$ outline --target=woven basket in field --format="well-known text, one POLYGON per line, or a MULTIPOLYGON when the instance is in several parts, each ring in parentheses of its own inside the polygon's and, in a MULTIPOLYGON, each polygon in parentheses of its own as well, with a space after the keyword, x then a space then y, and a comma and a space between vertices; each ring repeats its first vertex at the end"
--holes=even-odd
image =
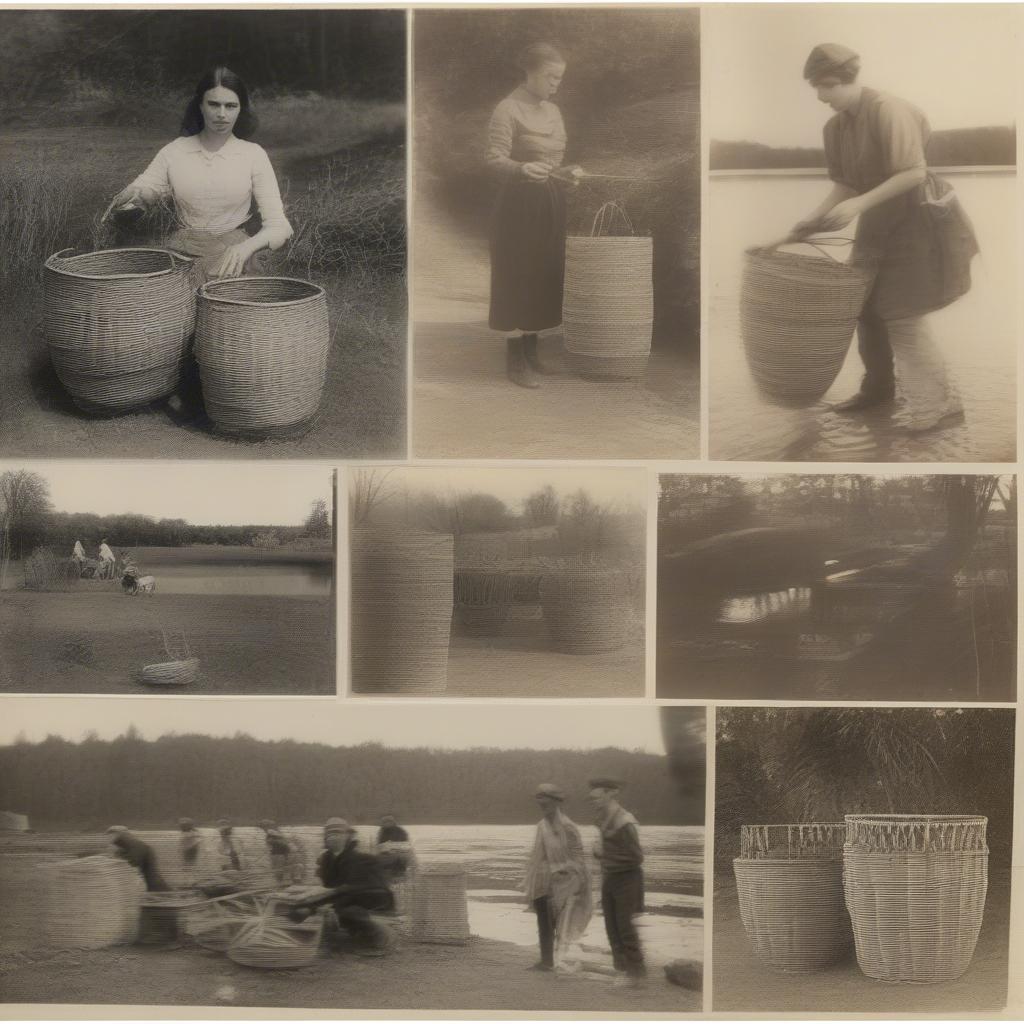
POLYGON ((859 966, 868 977, 891 982, 935 983, 958 978, 969 968, 982 923, 987 889, 986 818, 976 816, 848 815, 844 860, 845 898, 852 922, 859 966))
POLYGON ((97 948, 134 942, 138 935, 142 900, 145 893, 145 885, 138 871, 123 861, 102 854, 42 865, 39 870, 45 881, 44 920, 49 944, 57 948, 97 948))
POLYGON ((653 244, 651 238, 632 235, 632 226, 617 204, 606 204, 596 214, 591 236, 570 236, 566 241, 565 272, 563 298, 563 327, 566 349, 573 365, 583 377, 618 380, 641 378, 644 374, 650 354, 653 324, 653 244), (628 227, 629 235, 604 235, 605 227, 617 213, 622 214, 628 227))
POLYGON ((305 281, 274 277, 246 277, 206 282, 198 291, 195 352, 199 363, 206 410, 219 432, 250 439, 300 436, 313 426, 322 401, 330 337, 326 296, 322 288, 305 281))
POLYGON ((585 567, 567 567, 559 571, 545 574, 541 579, 540 596, 544 618, 552 638, 560 650, 574 654, 592 654, 620 649, 629 643, 633 615, 629 578, 620 570, 585 567))
POLYGON ((741 856, 733 861, 741 919, 745 931, 758 959, 771 969, 792 973, 805 973, 823 969, 848 957, 853 947, 853 935, 844 902, 842 874, 842 853, 845 825, 832 823, 743 826, 741 833, 741 856))
POLYGON ((838 262, 827 255, 808 255, 783 250, 758 248, 747 251, 740 296, 741 329, 748 366, 761 394, 771 403, 796 409, 814 404, 829 390, 842 368, 871 280, 871 271, 858 264, 838 262))
POLYGON ((352 532, 351 555, 351 668, 353 693, 443 693, 447 685, 447 666, 453 608, 454 553, 452 535, 446 534, 368 530, 360 529, 352 532))
POLYGON ((470 935, 465 871, 461 866, 438 863, 420 866, 410 886, 411 891, 409 895, 410 936, 415 942, 462 945, 468 942, 470 935))
POLYGON ((71 250, 58 251, 45 262, 43 278, 43 330, 56 374, 79 408, 96 415, 117 414, 142 406, 171 394, 179 385, 194 331, 196 305, 191 279, 191 259, 161 249, 127 248, 76 254, 71 250))
POLYGON ((187 685, 194 682, 198 678, 200 662, 198 658, 189 658, 181 660, 176 660, 148 665, 142 668, 142 681, 150 685, 169 686, 187 685))

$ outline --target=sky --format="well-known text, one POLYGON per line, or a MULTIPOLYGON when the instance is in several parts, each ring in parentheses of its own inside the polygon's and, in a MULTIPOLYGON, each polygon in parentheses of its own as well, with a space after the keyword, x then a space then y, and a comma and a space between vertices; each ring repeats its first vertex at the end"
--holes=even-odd
POLYGON ((197 525, 302 525, 314 500, 322 498, 332 507, 332 471, 329 467, 259 463, 92 462, 83 460, 75 462, 0 463, 0 471, 26 469, 40 474, 48 481, 54 509, 64 512, 88 512, 102 515, 128 513, 148 515, 157 518, 180 518, 197 525))
POLYGON ((51 734, 75 741, 94 730, 101 739, 117 736, 133 723, 146 740, 177 731, 227 737, 241 731, 265 740, 287 739, 343 745, 378 741, 390 746, 435 747, 453 749, 480 747, 543 749, 559 748, 594 749, 609 746, 663 755, 664 751, 657 708, 615 705, 455 705, 390 703, 374 705, 303 699, 276 701, 261 699, 205 700, 171 699, 152 701, 127 698, 88 698, 67 699, 7 697, 0 723, 0 744, 10 743, 22 732, 32 742, 51 734))
POLYGON ((839 42, 861 54, 861 82, 911 101, 925 112, 934 130, 1012 124, 1021 98, 1016 74, 1019 15, 1016 5, 876 4, 763 5, 713 5, 702 10, 703 49, 702 74, 710 139, 735 141, 746 140, 776 146, 820 147, 822 126, 832 112, 819 102, 802 77, 803 64, 812 47, 823 42, 839 42))

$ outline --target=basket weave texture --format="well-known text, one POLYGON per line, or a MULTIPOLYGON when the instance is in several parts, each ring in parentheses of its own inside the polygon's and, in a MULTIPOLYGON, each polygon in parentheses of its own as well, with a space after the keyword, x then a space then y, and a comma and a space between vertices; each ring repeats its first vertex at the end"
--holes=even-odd
POLYGON ((553 639, 559 648, 568 654, 592 654, 620 649, 629 642, 632 615, 629 581, 625 573, 612 569, 581 567, 544 575, 539 586, 544 618, 553 639))
POLYGON ((293 433, 313 424, 322 400, 330 339, 326 295, 322 288, 305 281, 273 277, 246 277, 208 282, 199 289, 196 328, 196 354, 200 368, 204 400, 208 414, 220 431, 263 438, 293 433))
POLYGON ((934 983, 959 978, 969 967, 982 923, 987 887, 986 818, 973 816, 938 816, 864 815, 847 817, 847 836, 844 851, 844 881, 846 902, 853 924, 859 967, 869 977, 892 982, 934 983))
POLYGON ((853 947, 853 935, 843 896, 842 851, 845 826, 833 823, 745 826, 741 829, 741 857, 733 860, 742 925, 759 960, 771 969, 792 973, 806 973, 823 969, 847 958, 853 947))
POLYGON ((324 920, 319 914, 301 924, 291 923, 286 920, 264 915, 246 923, 237 933, 226 950, 228 958, 241 965, 270 970, 293 969, 310 965, 319 952, 324 920))
POLYGON ((43 278, 44 333, 56 374, 78 406, 97 415, 125 412, 171 394, 178 387, 194 331, 196 304, 191 282, 191 260, 165 250, 132 248, 74 254, 72 250, 59 251, 46 261, 43 278))
POLYGON ((812 256, 775 249, 754 249, 747 251, 742 282, 740 304, 742 336, 748 365, 761 394, 771 403, 800 409, 816 402, 829 390, 842 368, 871 280, 871 272, 860 265, 843 263, 826 256, 812 256))
POLYGON ((41 871, 47 881, 44 920, 50 944, 58 948, 98 948, 134 942, 138 936, 141 904, 145 891, 145 886, 138 871, 124 862, 107 856, 97 855, 43 865, 41 871))
POLYGON ((415 942, 460 945, 467 943, 470 937, 465 870, 458 866, 441 864, 420 866, 411 887, 410 910, 410 936, 415 942))
POLYGON ((448 655, 453 609, 454 552, 453 537, 447 534, 366 530, 353 530, 351 555, 352 689, 358 693, 442 693, 446 690, 448 655))

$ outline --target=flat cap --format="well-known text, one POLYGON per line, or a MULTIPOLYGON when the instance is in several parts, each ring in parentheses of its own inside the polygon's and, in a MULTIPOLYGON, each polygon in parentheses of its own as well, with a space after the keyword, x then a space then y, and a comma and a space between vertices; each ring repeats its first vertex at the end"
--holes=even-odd
POLYGON ((828 75, 841 73, 859 69, 859 55, 851 49, 841 44, 835 43, 822 43, 813 48, 805 63, 803 75, 805 79, 812 82, 828 75))
POLYGON ((565 797, 563 791, 556 785, 549 783, 543 783, 538 785, 535 792, 535 796, 545 796, 559 801, 563 801, 565 797))

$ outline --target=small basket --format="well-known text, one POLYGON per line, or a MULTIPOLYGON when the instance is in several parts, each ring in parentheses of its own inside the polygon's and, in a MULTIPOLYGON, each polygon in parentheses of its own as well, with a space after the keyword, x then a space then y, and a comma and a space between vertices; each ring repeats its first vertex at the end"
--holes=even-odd
MULTIPOLYGON (((756 248, 747 251, 740 296, 741 329, 747 362, 758 389, 768 401, 784 407, 802 408, 818 402, 835 381, 845 360, 872 278, 872 272, 863 264, 838 262, 822 250, 820 255, 812 256, 778 249, 756 248)), ((841 240, 819 239, 814 247, 841 240)))
POLYGON ((176 660, 144 666, 141 673, 142 681, 148 685, 163 686, 178 686, 191 684, 198 678, 200 662, 198 658, 190 658, 182 660, 176 660))
POLYGON ((45 262, 43 275, 44 333, 56 374, 79 408, 94 415, 117 415, 148 404, 172 393, 178 387, 189 352, 195 321, 196 304, 191 282, 192 259, 163 249, 127 248, 76 254, 70 248, 54 254, 45 262))
POLYGON ((196 348, 206 409, 218 431, 238 438, 254 440, 303 436, 314 424, 322 401, 330 339, 325 290, 307 281, 277 277, 243 277, 206 282, 198 291, 196 348))

